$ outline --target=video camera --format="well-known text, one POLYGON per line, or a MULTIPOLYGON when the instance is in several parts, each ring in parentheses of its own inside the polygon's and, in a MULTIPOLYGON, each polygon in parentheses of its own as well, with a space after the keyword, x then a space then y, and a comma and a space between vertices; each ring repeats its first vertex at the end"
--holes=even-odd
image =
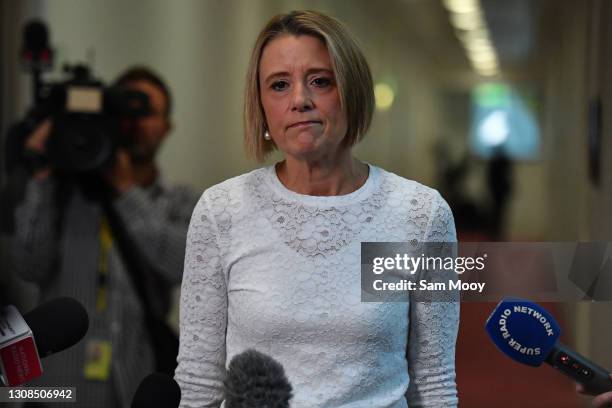
POLYGON ((120 136, 120 120, 135 118, 148 115, 150 111, 148 96, 141 92, 113 87, 106 87, 103 82, 92 77, 89 68, 84 65, 64 66, 64 72, 69 76, 65 81, 54 83, 44 83, 40 77, 42 71, 51 69, 52 52, 48 45, 46 28, 43 23, 35 21, 27 24, 24 31, 24 43, 22 54, 24 68, 31 73, 33 78, 34 106, 24 120, 11 129, 7 138, 7 169, 10 173, 11 167, 20 164, 24 165, 30 170, 51 166, 58 175, 77 175, 96 171, 111 163, 117 148, 125 143, 120 136), (24 144, 27 137, 45 118, 51 118, 53 123, 51 134, 47 141, 46 156, 24 150, 24 144))
POLYGON ((48 31, 43 22, 33 21, 25 25, 21 55, 24 70, 32 74, 33 106, 23 119, 10 127, 5 138, 5 162, 6 178, 0 194, 0 232, 13 234, 15 226, 14 210, 25 194, 25 187, 30 177, 36 170, 48 167, 53 168, 55 176, 72 183, 76 181, 81 186, 89 185, 96 186, 100 170, 111 166, 117 149, 131 142, 121 132, 121 122, 125 119, 132 119, 148 115, 151 109, 147 95, 137 91, 105 86, 103 82, 92 77, 89 68, 84 65, 64 66, 68 78, 60 82, 42 82, 41 73, 52 68, 53 52, 48 43, 48 31), (25 149, 26 140, 46 118, 52 119, 52 129, 45 146, 45 155, 25 149))

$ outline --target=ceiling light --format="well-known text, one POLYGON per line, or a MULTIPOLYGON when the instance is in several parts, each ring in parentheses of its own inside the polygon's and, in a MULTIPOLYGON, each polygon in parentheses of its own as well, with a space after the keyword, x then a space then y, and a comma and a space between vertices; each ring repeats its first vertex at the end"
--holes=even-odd
POLYGON ((392 88, 388 84, 384 83, 379 83, 375 85, 374 89, 376 105, 376 109, 383 111, 388 110, 391 106, 393 102, 394 98, 394 92, 392 88))
POLYGON ((497 59, 495 54, 491 52, 484 52, 476 53, 470 52, 468 53, 468 57, 471 61, 480 62, 487 62, 496 61, 497 59))
POLYGON ((472 13, 476 11, 480 10, 480 5, 478 0, 443 0, 444 6, 450 11, 454 13, 472 13))
POLYGON ((451 14, 450 18, 452 24, 456 29, 463 30, 474 30, 483 28, 484 24, 482 17, 480 13, 466 13, 464 14, 451 14))

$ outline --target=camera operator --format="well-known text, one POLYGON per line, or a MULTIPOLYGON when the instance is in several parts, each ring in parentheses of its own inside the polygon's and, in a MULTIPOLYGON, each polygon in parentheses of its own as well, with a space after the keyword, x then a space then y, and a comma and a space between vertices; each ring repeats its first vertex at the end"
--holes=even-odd
MULTIPOLYGON (((143 377, 155 370, 154 351, 144 315, 151 309, 162 316, 169 311, 169 287, 181 281, 187 228, 198 195, 187 187, 164 185, 155 162, 156 153, 170 131, 171 95, 165 83, 147 68, 135 67, 122 74, 114 85, 147 94, 151 111, 146 116, 121 119, 121 142, 111 165, 100 171, 97 177, 81 183, 67 182, 50 166, 35 168, 26 186, 25 197, 15 210, 15 231, 13 247, 13 267, 23 278, 37 283, 40 287, 42 300, 62 295, 74 297, 84 304, 90 316, 90 329, 84 340, 65 352, 45 359, 44 372, 36 386, 77 386, 79 405, 91 407, 129 407, 133 393, 143 377), (101 190, 110 191, 111 206, 134 245, 151 267, 140 283, 148 295, 150 305, 144 304, 120 250, 113 230, 97 196, 101 190)), ((46 119, 26 138, 25 147, 31 153, 44 155, 53 124, 52 119, 46 119)))

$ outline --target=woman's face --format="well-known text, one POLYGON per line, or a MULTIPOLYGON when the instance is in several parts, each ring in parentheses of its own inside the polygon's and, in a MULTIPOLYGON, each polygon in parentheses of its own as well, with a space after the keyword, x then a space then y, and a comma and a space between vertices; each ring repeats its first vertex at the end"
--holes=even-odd
POLYGON ((281 35, 266 45, 261 56, 259 68, 259 79, 261 99, 269 132, 278 148, 287 155, 300 160, 316 160, 335 155, 339 150, 343 139, 347 132, 347 120, 341 108, 340 98, 329 55, 326 45, 320 39, 306 35, 297 36, 289 35, 281 35))

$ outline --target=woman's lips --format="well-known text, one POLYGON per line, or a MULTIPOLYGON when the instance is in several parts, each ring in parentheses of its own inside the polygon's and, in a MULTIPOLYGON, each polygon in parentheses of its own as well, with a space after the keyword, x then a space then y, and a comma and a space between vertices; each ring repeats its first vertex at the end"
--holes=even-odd
POLYGON ((298 128, 307 127, 315 125, 319 125, 322 123, 319 121, 300 121, 302 122, 297 122, 288 126, 288 128, 298 128))

